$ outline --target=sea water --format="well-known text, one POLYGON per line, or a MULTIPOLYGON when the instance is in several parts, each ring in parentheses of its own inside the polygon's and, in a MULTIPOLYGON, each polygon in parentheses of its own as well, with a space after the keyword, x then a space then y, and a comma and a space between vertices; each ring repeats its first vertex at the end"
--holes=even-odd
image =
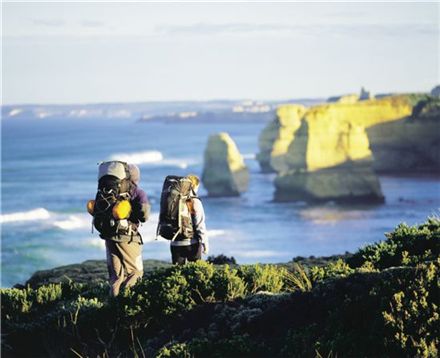
POLYGON ((272 203, 274 174, 262 174, 254 155, 258 152, 258 136, 267 122, 236 122, 228 121, 205 123, 198 121, 166 122, 155 121, 142 123, 130 120, 79 120, 69 119, 17 120, 2 120, 2 181, 1 186, 2 202, 1 223, 2 245, 2 268, 1 287, 7 287, 24 282, 34 271, 94 259, 105 259, 105 247, 97 232, 92 233, 91 218, 86 211, 86 202, 96 195, 98 162, 115 158, 138 164, 141 170, 141 186, 146 192, 152 204, 151 219, 141 227, 144 242, 143 251, 144 258, 170 260, 169 242, 155 239, 161 188, 166 175, 202 174, 203 154, 209 135, 224 131, 229 133, 235 141, 250 170, 249 190, 238 198, 208 198, 203 187, 199 190, 205 207, 210 243, 210 254, 234 256, 239 263, 272 262, 285 262, 296 256, 328 255, 354 251, 363 245, 384 239, 384 233, 390 231, 401 222, 411 224, 422 223, 430 215, 438 215, 440 204, 439 177, 425 176, 395 177, 381 176, 380 180, 386 199, 386 204, 373 206, 339 206, 333 203, 310 205, 303 203, 272 203))

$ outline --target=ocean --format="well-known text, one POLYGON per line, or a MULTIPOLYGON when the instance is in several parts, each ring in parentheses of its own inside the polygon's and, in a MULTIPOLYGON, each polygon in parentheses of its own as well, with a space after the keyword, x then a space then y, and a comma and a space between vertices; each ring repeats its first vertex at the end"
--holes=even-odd
POLYGON ((198 121, 149 121, 141 123, 126 119, 69 119, 2 120, 1 243, 1 287, 8 287, 25 281, 34 271, 105 257, 104 243, 96 231, 92 233, 91 217, 86 211, 86 202, 96 194, 98 162, 113 159, 124 160, 138 164, 141 170, 141 186, 146 192, 152 204, 151 219, 140 228, 144 239, 143 258, 170 260, 169 242, 155 239, 161 188, 166 175, 202 174, 203 154, 209 134, 227 131, 235 141, 250 170, 249 190, 238 198, 208 198, 203 186, 199 193, 204 203, 210 240, 210 255, 223 254, 234 257, 240 263, 269 263, 286 262, 296 256, 340 254, 380 240, 400 222, 411 224, 423 223, 428 216, 440 214, 440 180, 434 176, 381 176, 380 181, 387 201, 382 205, 339 206, 333 203, 310 205, 303 203, 272 203, 274 188, 272 182, 274 175, 261 173, 255 155, 258 151, 258 136, 267 121, 219 121, 206 123, 198 121))

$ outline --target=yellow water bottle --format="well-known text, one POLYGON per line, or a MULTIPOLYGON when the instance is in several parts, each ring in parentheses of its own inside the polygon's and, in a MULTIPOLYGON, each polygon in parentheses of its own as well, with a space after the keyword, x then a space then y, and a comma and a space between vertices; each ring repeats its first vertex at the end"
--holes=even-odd
POLYGON ((113 208, 112 211, 113 217, 118 220, 121 220, 126 219, 130 216, 132 208, 130 202, 127 200, 123 200, 121 201, 116 203, 113 208))
POLYGON ((87 210, 90 215, 93 215, 94 214, 95 200, 89 200, 87 203, 87 210))

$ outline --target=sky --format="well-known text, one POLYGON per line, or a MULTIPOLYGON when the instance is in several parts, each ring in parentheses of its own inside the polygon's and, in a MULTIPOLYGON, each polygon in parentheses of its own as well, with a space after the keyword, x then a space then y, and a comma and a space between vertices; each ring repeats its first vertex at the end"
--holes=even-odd
POLYGON ((362 85, 373 93, 429 91, 440 82, 439 65, 439 3, 397 2, 342 3, 338 2, 203 3, 197 2, 126 3, 104 2, 94 3, 18 2, 2 2, 2 104, 50 104, 157 101, 164 100, 261 99, 321 98, 348 93, 357 93, 362 85))

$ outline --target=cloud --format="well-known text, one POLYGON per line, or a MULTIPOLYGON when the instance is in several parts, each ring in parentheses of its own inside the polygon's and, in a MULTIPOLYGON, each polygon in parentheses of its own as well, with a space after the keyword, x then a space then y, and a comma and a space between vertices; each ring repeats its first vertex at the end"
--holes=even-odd
POLYGON ((32 19, 32 23, 37 26, 52 27, 62 27, 66 25, 66 22, 62 20, 54 19, 32 19))
POLYGON ((438 35, 437 24, 418 24, 414 23, 406 24, 320 24, 295 25, 271 24, 267 23, 263 24, 235 23, 218 24, 204 23, 196 23, 187 25, 160 25, 155 28, 156 33, 164 35, 245 35, 253 34, 263 35, 289 35, 293 34, 300 35, 320 36, 327 35, 368 35, 391 36, 426 35, 438 35))
POLYGON ((80 22, 80 25, 84 27, 93 28, 100 28, 105 26, 105 24, 103 22, 91 20, 84 20, 80 22))
POLYGON ((290 27, 276 24, 258 24, 236 23, 219 24, 205 23, 194 23, 196 24, 184 25, 160 25, 156 27, 156 32, 163 34, 195 34, 202 35, 225 34, 240 34, 264 32, 277 32, 289 30, 290 27))

